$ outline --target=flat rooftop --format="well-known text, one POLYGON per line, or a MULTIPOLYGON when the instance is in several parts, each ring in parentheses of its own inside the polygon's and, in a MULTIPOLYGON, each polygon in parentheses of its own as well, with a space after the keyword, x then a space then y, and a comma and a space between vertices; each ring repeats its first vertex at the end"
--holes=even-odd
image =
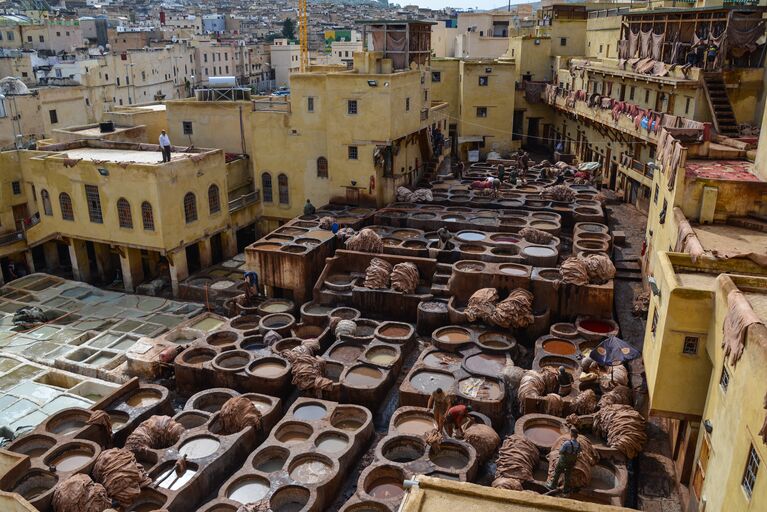
MULTIPOLYGON (((62 151, 71 159, 82 159, 88 161, 124 162, 145 163, 162 163, 162 154, 159 150, 155 151, 123 149, 89 148, 85 147, 62 151)), ((196 153, 175 152, 171 154, 172 161, 194 155, 196 153)))
POLYGON ((767 254, 767 234, 762 231, 726 224, 709 224, 705 225, 693 225, 694 231, 704 249, 708 252, 712 252, 732 254, 739 253, 748 253, 767 254))
POLYGON ((161 111, 165 111, 166 109, 166 105, 164 104, 152 104, 154 105, 149 105, 137 106, 134 108, 141 110, 161 111))
POLYGON ((687 160, 685 167, 686 176, 695 178, 734 181, 746 181, 761 182, 760 178, 752 172, 754 165, 753 163, 745 160, 687 160))

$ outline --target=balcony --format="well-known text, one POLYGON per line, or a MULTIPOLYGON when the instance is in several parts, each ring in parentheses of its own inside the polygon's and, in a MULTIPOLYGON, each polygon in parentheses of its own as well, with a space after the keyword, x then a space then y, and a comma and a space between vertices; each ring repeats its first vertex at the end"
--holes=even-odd
POLYGON ((653 172, 653 168, 649 165, 633 158, 627 154, 622 154, 619 165, 619 171, 625 174, 634 180, 649 188, 652 188, 653 172))
POLYGON ((6 233, 0 235, 0 246, 4 246, 11 245, 17 242, 21 241, 25 239, 25 235, 23 230, 19 230, 14 232, 6 233))
POLYGON ((260 200, 260 191, 256 190, 256 191, 246 194, 229 201, 228 206, 230 214, 238 211, 246 207, 259 202, 260 200))

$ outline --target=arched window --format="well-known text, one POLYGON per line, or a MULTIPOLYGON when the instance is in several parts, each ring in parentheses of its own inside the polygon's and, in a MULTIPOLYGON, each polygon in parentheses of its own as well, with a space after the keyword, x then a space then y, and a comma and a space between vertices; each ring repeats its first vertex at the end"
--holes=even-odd
POLYGON ((279 174, 278 178, 279 200, 280 204, 289 204, 289 198, 288 177, 284 174, 279 174))
POLYGON ((273 202, 273 196, 272 179, 270 174, 265 171, 262 175, 262 188, 263 198, 264 202, 273 202))
POLYGON ((220 200, 219 187, 215 184, 211 184, 208 190, 209 209, 211 214, 215 213, 220 212, 221 208, 220 200))
POLYGON ((144 201, 141 206, 141 211, 143 226, 144 230, 154 231, 155 227, 154 225, 153 212, 152 206, 148 201, 144 201))
POLYGON ((59 198, 62 220, 74 221, 74 218, 72 202, 70 196, 66 193, 61 192, 59 198))
POLYGON ((117 202, 117 209, 119 226, 122 228, 132 229, 133 227, 132 217, 130 205, 128 201, 124 198, 120 198, 117 202))
POLYGON ((317 177, 322 178, 328 178, 328 160, 324 157, 319 157, 317 160, 317 177))
POLYGON ((195 195, 191 191, 184 196, 183 204, 186 223, 190 223, 197 220, 197 212, 196 199, 195 195))
POLYGON ((51 216, 53 215, 51 202, 49 194, 46 189, 41 189, 41 196, 43 204, 43 207, 45 215, 51 216))

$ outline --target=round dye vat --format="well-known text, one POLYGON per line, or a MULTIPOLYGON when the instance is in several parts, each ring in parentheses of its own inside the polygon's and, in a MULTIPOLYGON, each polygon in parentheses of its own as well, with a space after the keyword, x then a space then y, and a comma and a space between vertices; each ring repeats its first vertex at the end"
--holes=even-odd
MULTIPOLYGON (((178 475, 174 467, 171 467, 163 472, 155 481, 154 485, 158 486, 161 488, 172 490, 178 490, 191 480, 196 473, 196 470, 187 468, 182 475, 178 475)), ((155 510, 153 506, 152 510, 155 510)))
POLYGON ((433 368, 441 368, 448 369, 454 366, 460 365, 462 360, 462 356, 450 352, 436 351, 430 353, 424 357, 423 362, 426 365, 433 368))
POLYGON ((558 224, 552 222, 542 221, 535 221, 530 223, 530 226, 537 229, 543 230, 552 229, 556 229, 559 227, 558 224))
POLYGON ((156 403, 160 401, 161 396, 159 392, 146 390, 144 391, 140 391, 130 396, 126 401, 129 406, 137 408, 149 406, 156 403))
POLYGON ((454 470, 459 470, 465 467, 469 462, 468 456, 461 450, 456 448, 445 446, 439 446, 439 450, 430 454, 429 458, 434 464, 442 468, 454 470))
POLYGON ((344 420, 333 422, 333 426, 341 430, 350 431, 355 431, 363 426, 363 422, 359 421, 355 419, 344 419, 344 420))
POLYGON ((251 401, 255 406, 258 411, 263 414, 268 411, 272 407, 272 403, 268 400, 256 397, 249 397, 251 401))
POLYGON ((84 450, 73 449, 73 450, 66 451, 51 460, 48 464, 55 467, 58 473, 70 472, 78 469, 89 463, 93 456, 92 452, 84 450))
POLYGON ((550 247, 536 246, 527 246, 522 252, 526 255, 536 257, 550 257, 556 255, 556 251, 550 247))
POLYGON ((389 325, 380 330, 379 333, 382 336, 392 338, 400 338, 405 337, 410 335, 411 331, 410 327, 406 327, 395 325, 389 325))
POLYGON ((537 445, 547 447, 552 446, 557 439, 561 436, 561 433, 559 425, 544 423, 533 423, 528 426, 526 425, 523 431, 524 435, 532 442, 537 445))
POLYGON ((458 240, 467 241, 471 242, 485 240, 486 236, 483 232, 470 231, 465 231, 457 234, 458 240))
POLYGON ((460 246, 461 251, 467 252, 474 253, 484 252, 485 248, 485 247, 477 245, 472 245, 464 244, 460 246))
POLYGON ((355 362, 362 353, 363 347, 355 345, 339 345, 331 351, 328 357, 335 360, 346 363, 350 363, 355 362))
POLYGON ((291 305, 287 303, 281 302, 273 302, 268 304, 262 303, 260 308, 265 311, 269 313, 283 313, 291 310, 291 305))
POLYGON ((317 484, 326 480, 331 476, 332 470, 332 466, 328 463, 322 460, 318 460, 314 459, 301 462, 290 471, 290 477, 295 481, 306 484, 317 484))
POLYGON ((494 235, 490 237, 494 242, 505 243, 518 243, 519 239, 511 236, 505 235, 494 235))
POLYGON ((366 366, 359 366, 350 370, 346 375, 344 380, 345 384, 351 387, 373 387, 379 384, 383 380, 384 376, 383 372, 377 368, 366 366))
POLYGON ((435 337, 440 341, 451 344, 460 344, 469 342, 471 338, 468 330, 462 328, 454 327, 452 328, 442 328, 435 333, 435 337))
POLYGON ((499 267, 500 271, 508 275, 525 276, 529 273, 526 268, 522 266, 511 265, 509 264, 504 264, 499 267))
POLYGON ((594 319, 590 319, 579 322, 579 326, 585 330, 597 333, 604 334, 608 333, 614 330, 614 326, 610 323, 599 320, 594 319))
POLYGON ((80 429, 86 425, 85 421, 77 419, 70 420, 64 421, 55 425, 50 431, 56 434, 65 435, 70 434, 80 429))
POLYGON ((248 477, 236 481, 228 488, 227 497, 232 500, 243 504, 255 502, 261 500, 269 492, 270 486, 270 482, 262 478, 248 477))
POLYGON ((345 450, 349 443, 347 438, 339 434, 331 433, 327 433, 319 436, 315 443, 318 450, 327 453, 339 453, 345 450))
POLYGON ((201 459, 209 456, 213 454, 218 450, 220 443, 217 439, 210 437, 199 437, 188 440, 179 448, 179 452, 181 455, 185 455, 190 459, 201 459))
POLYGON ((10 451, 27 455, 32 458, 40 456, 46 452, 56 444, 56 440, 54 438, 43 435, 33 434, 31 435, 27 435, 13 443, 10 447, 10 451))
POLYGON ((375 480, 365 492, 373 498, 385 500, 393 499, 401 496, 404 494, 403 483, 401 480, 388 477, 375 480))
POLYGON ((487 349, 500 350, 511 348, 515 342, 515 340, 506 334, 499 332, 487 332, 480 335, 478 340, 480 344, 487 349))
POLYGON ((501 386, 496 381, 480 378, 468 378, 459 382, 459 389, 462 394, 474 398, 482 400, 499 400, 503 395, 501 386))
POLYGON ((300 420, 308 421, 321 419, 325 417, 327 413, 326 409, 322 404, 310 403, 301 405, 295 408, 293 414, 294 418, 300 420))
POLYGON ((279 441, 289 445, 301 443, 305 441, 310 437, 312 433, 311 429, 302 427, 303 428, 289 428, 279 432, 275 436, 279 441))
POLYGON ((260 243, 262 244, 257 244, 256 243, 255 248, 263 250, 276 250, 280 249, 281 245, 282 244, 266 243, 260 243))
POLYGON ((410 382, 413 387, 426 394, 430 394, 438 388, 442 388, 444 390, 448 390, 453 384, 455 380, 453 376, 444 373, 428 371, 419 371, 413 375, 410 382))
POLYGON ((480 353, 467 358, 464 364, 466 368, 471 372, 488 375, 498 375, 503 371, 509 361, 505 355, 480 353))
POLYGON ((371 362, 383 366, 390 366, 397 360, 397 354, 396 350, 390 347, 380 346, 369 349, 364 356, 371 362))
POLYGON ((453 222, 460 221, 464 220, 464 217, 460 216, 445 216, 444 218, 443 216, 443 221, 448 222, 453 222))
POLYGON ((435 428, 435 424, 432 418, 416 416, 407 417, 407 416, 396 423, 396 428, 399 433, 418 436, 424 435, 435 428))
POLYGON ((392 234, 392 236, 403 239, 408 239, 417 237, 420 233, 418 231, 410 230, 395 230, 392 234))
POLYGON ((283 362, 275 360, 265 360, 267 361, 258 362, 250 367, 250 372, 254 375, 266 378, 272 378, 280 376, 284 374, 286 369, 286 364, 283 362))
POLYGON ((184 353, 182 357, 184 362, 188 364, 201 364, 212 360, 216 356, 216 352, 212 350, 206 349, 197 348, 184 353))
POLYGON ((480 272, 485 269, 485 265, 481 262, 469 261, 462 261, 455 264, 455 269, 466 272, 480 272))
POLYGON ((551 353, 564 356, 573 355, 577 353, 577 349, 575 345, 568 341, 556 339, 548 340, 542 343, 542 347, 545 351, 551 353))
POLYGON ((265 460, 256 466, 255 470, 261 471, 266 473, 270 473, 282 470, 287 459, 281 456, 275 456, 265 460))

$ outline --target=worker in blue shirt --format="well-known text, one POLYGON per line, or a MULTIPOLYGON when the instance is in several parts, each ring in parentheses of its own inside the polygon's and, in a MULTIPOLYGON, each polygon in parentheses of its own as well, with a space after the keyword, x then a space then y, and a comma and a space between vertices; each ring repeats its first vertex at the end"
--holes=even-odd
POLYGON ((559 450, 559 456, 553 477, 546 485, 550 489, 558 489, 560 476, 564 476, 564 485, 563 492, 567 494, 571 492, 571 480, 572 472, 575 467, 578 456, 581 451, 581 446, 578 440, 578 429, 573 426, 570 430, 570 438, 562 444, 559 450))

